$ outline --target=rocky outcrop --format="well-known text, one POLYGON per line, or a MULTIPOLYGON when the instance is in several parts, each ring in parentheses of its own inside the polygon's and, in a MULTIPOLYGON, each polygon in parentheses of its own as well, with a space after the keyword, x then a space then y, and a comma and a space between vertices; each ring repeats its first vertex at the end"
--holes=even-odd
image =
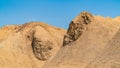
MULTIPOLYGON (((64 47, 60 49, 60 50, 52 60, 46 64, 45 64, 43 68, 84 68, 96 58, 102 54, 103 55, 102 53, 106 53, 104 52, 103 52, 109 42, 113 37, 120 27, 120 22, 118 22, 115 20, 111 18, 104 18, 100 16, 94 16, 89 13, 85 12, 82 13, 73 20, 70 25, 66 35, 64 38, 64 43, 63 45, 64 47), (68 46, 69 45, 71 46, 68 46)), ((97 68, 96 66, 95 68, 97 68)), ((103 68, 102 66, 101 68, 103 68)))
MULTIPOLYGON (((33 52, 36 58, 40 59, 38 60, 43 60, 44 61, 49 59, 50 58, 58 51, 62 44, 61 42, 62 38, 62 36, 59 38, 58 38, 60 34, 58 36, 54 35, 53 34, 53 33, 50 33, 48 29, 48 28, 52 28, 47 25, 45 24, 40 23, 42 24, 38 23, 27 23, 25 24, 21 25, 23 26, 18 27, 18 28, 16 32, 18 33, 19 32, 24 35, 28 37, 27 38, 31 41, 31 45, 33 50, 33 52), (49 27, 46 27, 47 26, 49 27)), ((56 29, 58 28, 53 28, 54 29, 50 29, 54 31, 56 29)), ((56 33, 54 32, 54 34, 57 34, 61 32, 56 33)), ((61 30, 59 31, 65 31, 63 30, 59 29, 61 30)), ((62 33, 63 35, 65 34, 63 33, 62 33)))
POLYGON ((0 42, 0 68, 40 68, 48 61, 52 59, 59 50, 61 48, 64 34, 65 34, 66 30, 59 28, 53 27, 41 22, 32 22, 21 25, 19 25, 12 27, 14 26, 9 27, 9 26, 1 28, 0 31, 7 34, 4 34, 0 33, 1 36, 5 36, 3 37, 0 38, 0 39, 4 39, 0 42))
POLYGON ((69 25, 69 27, 66 35, 64 36, 63 45, 64 46, 78 39, 83 32, 87 29, 87 25, 88 25, 93 21, 94 17, 94 16, 87 12, 83 12, 79 15, 72 21, 71 22, 69 25))
POLYGON ((55 47, 51 46, 54 44, 53 43, 49 41, 47 41, 43 43, 40 39, 34 38, 32 44, 33 51, 36 57, 41 60, 45 60, 49 59, 52 55, 51 54, 51 50, 55 47))

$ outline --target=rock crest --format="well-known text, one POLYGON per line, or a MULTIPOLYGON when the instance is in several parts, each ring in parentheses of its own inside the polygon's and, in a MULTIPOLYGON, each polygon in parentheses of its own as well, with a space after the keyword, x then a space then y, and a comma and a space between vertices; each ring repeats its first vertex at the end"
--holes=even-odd
POLYGON ((83 32, 84 31, 87 29, 87 25, 88 25, 93 21, 94 17, 93 15, 87 12, 83 12, 79 15, 72 21, 71 22, 69 25, 69 27, 66 35, 64 36, 63 45, 64 46, 78 39, 83 32))

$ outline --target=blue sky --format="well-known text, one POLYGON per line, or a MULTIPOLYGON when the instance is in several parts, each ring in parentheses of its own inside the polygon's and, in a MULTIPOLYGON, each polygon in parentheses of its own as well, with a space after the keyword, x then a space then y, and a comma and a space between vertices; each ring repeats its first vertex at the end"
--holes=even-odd
POLYGON ((68 25, 72 19, 76 17, 79 13, 83 11, 87 11, 95 15, 100 15, 105 17, 109 16, 115 18, 113 17, 120 16, 120 0, 0 0, 0 26, 2 26, 12 24, 22 24, 28 22, 35 21, 44 22, 48 24, 62 28, 68 29, 68 25))

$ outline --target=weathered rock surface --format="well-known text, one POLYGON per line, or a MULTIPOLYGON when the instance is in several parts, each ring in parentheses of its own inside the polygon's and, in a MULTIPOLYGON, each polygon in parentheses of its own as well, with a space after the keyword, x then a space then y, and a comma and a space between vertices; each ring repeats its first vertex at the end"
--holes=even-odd
POLYGON ((84 31, 87 29, 87 25, 91 24, 90 23, 90 21, 91 23, 94 18, 90 13, 86 12, 83 12, 72 21, 71 22, 69 25, 69 27, 67 33, 64 37, 63 46, 64 46, 78 39, 83 32, 84 31))

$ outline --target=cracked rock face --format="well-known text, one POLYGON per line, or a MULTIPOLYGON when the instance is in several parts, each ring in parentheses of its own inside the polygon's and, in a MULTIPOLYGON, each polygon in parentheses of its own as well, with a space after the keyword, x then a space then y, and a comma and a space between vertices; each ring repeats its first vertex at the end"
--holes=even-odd
POLYGON ((52 36, 52 34, 51 36, 49 32, 48 32, 43 28, 39 26, 36 26, 35 28, 31 30, 28 36, 28 37, 31 42, 32 49, 34 54, 37 59, 44 61, 50 59, 57 51, 58 49, 59 51, 59 46, 58 48, 59 44, 58 46, 57 43, 52 36))
POLYGON ((93 17, 90 13, 86 12, 83 12, 72 21, 71 22, 69 25, 69 27, 67 33, 64 37, 63 46, 64 46, 78 39, 83 32, 83 31, 87 29, 87 26, 91 21, 92 23, 93 17))
POLYGON ((44 42, 38 38, 34 38, 34 39, 32 43, 33 51, 36 57, 37 58, 41 60, 46 60, 51 57, 51 50, 53 49, 53 45, 52 47, 53 43, 50 41, 46 41, 44 42))

